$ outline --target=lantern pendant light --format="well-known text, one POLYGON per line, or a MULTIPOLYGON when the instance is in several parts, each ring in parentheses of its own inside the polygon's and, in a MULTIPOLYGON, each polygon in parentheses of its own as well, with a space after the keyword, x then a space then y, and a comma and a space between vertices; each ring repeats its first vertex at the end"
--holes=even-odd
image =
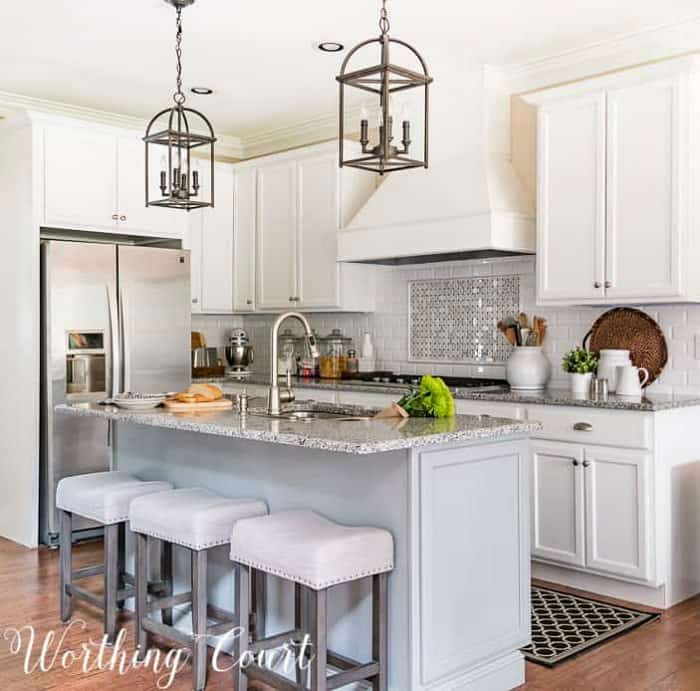
POLYGON ((382 0, 382 6, 379 24, 381 35, 377 38, 360 43, 349 52, 342 65, 340 74, 337 78, 339 85, 339 139, 340 167, 349 166, 382 174, 395 171, 428 166, 429 85, 433 80, 421 55, 409 44, 389 36, 390 25, 386 8, 386 0, 382 0), (344 155, 345 86, 356 88, 375 95, 378 99, 378 142, 370 142, 369 120, 364 107, 360 120, 360 143, 363 151, 361 157, 346 159, 344 155), (409 154, 412 146, 411 134, 412 122, 406 117, 402 118, 401 129, 402 139, 400 148, 394 143, 393 128, 394 119, 392 94, 417 88, 422 89, 423 115, 422 148, 421 158, 411 158, 409 154), (359 51, 374 44, 380 44, 380 63, 370 67, 349 70, 349 63, 359 51), (390 49, 398 44, 415 56, 420 66, 420 72, 393 64, 390 59, 390 49))
POLYGON ((195 0, 164 0, 176 9, 176 63, 177 67, 176 90, 173 96, 174 106, 161 111, 152 118, 145 133, 146 205, 188 210, 214 206, 214 144, 216 140, 213 129, 208 119, 198 111, 184 106, 186 98, 182 90, 182 26, 181 11, 195 0), (209 147, 207 165, 209 184, 205 186, 207 195, 203 194, 197 158, 191 157, 192 151, 199 147, 209 147), (160 162, 157 179, 152 181, 151 158, 160 162), (156 189, 160 190, 159 198, 151 198, 151 193, 156 189))

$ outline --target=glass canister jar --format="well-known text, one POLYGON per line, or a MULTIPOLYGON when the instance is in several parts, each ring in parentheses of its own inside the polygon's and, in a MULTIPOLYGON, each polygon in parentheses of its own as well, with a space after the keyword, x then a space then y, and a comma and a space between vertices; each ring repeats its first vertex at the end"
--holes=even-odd
POLYGON ((294 334, 291 329, 286 329, 279 335, 278 365, 278 369, 280 376, 286 375, 289 370, 293 375, 297 375, 297 360, 301 355, 301 344, 302 338, 294 334))
POLYGON ((320 367, 320 378, 340 379, 347 366, 347 352, 352 346, 352 339, 343 335, 340 329, 333 329, 330 334, 320 339, 321 348, 320 367))

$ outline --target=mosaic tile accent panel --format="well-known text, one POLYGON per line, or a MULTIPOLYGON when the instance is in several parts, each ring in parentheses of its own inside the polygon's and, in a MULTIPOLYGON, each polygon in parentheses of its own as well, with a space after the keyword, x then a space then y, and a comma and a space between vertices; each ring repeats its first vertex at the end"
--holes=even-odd
POLYGON ((508 358, 510 347, 503 335, 497 330, 497 324, 502 318, 519 313, 520 295, 520 276, 491 276, 486 277, 436 279, 409 282, 409 361, 428 361, 488 363, 504 363, 508 358))

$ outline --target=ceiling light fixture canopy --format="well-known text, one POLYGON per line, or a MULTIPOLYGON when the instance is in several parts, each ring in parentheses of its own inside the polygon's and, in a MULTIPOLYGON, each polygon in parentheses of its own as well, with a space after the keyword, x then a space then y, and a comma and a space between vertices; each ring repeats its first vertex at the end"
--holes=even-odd
POLYGON ((176 90, 173 96, 174 105, 157 113, 149 123, 144 137, 146 170, 146 205, 188 210, 214 206, 214 144, 216 138, 210 121, 201 113, 184 105, 186 98, 182 88, 182 9, 192 4, 195 0, 165 0, 176 9, 176 63, 177 67, 176 90), (209 184, 205 186, 206 196, 202 190, 198 159, 191 157, 192 150, 201 147, 209 147, 207 165, 209 169, 209 184), (154 150, 161 153, 158 179, 151 181, 150 159, 153 147, 160 147, 154 150), (156 188, 160 190, 160 197, 152 200, 150 194, 156 188))
POLYGON ((428 166, 428 154, 429 86, 433 81, 424 60, 417 50, 407 43, 389 36, 390 24, 386 7, 386 0, 382 0, 382 7, 379 20, 380 36, 360 43, 349 52, 342 65, 340 74, 337 78, 339 85, 339 137, 340 167, 347 166, 384 174, 395 171, 428 166), (369 120, 364 107, 360 120, 360 141, 362 148, 362 156, 350 159, 344 158, 345 86, 356 88, 378 96, 378 143, 370 142, 369 120), (422 159, 408 157, 411 146, 411 123, 408 117, 402 117, 401 130, 401 148, 394 144, 393 128, 394 120, 392 94, 416 88, 423 88, 423 102, 422 159), (374 66, 348 71, 349 63, 362 48, 379 43, 381 51, 380 63, 374 66), (390 48, 397 45, 402 46, 415 56, 421 68, 420 72, 393 64, 390 59, 390 48))

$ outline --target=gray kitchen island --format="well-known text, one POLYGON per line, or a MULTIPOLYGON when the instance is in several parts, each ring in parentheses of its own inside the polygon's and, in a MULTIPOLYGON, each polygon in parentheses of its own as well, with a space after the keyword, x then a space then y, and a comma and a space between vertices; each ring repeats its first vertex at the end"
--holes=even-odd
MULTIPOLYGON (((145 480, 164 479, 179 487, 204 487, 230 497, 259 497, 266 501, 271 512, 308 507, 339 523, 377 526, 391 531, 395 542, 395 568, 389 578, 389 688, 393 691, 455 691, 465 689, 509 689, 524 682, 524 661, 519 649, 530 640, 530 585, 528 435, 539 427, 537 423, 482 416, 458 416, 447 419, 370 420, 353 418, 359 411, 344 409, 345 417, 311 419, 306 422, 272 418, 252 413, 242 419, 235 411, 199 413, 127 412, 111 406, 84 404, 57 407, 58 413, 102 417, 113 421, 114 469, 128 471, 145 480)), ((335 587, 329 601, 329 644, 334 650, 358 660, 371 659, 370 586, 356 583, 335 587)), ((233 575, 226 547, 213 550, 209 578, 210 602, 230 610, 233 605, 233 575)), ((288 585, 270 578, 268 585, 268 634, 289 628, 293 614, 293 597, 288 585)), ((189 562, 175 550, 176 591, 189 589, 189 562)), ((181 613, 182 625, 187 627, 187 610, 181 613)))

